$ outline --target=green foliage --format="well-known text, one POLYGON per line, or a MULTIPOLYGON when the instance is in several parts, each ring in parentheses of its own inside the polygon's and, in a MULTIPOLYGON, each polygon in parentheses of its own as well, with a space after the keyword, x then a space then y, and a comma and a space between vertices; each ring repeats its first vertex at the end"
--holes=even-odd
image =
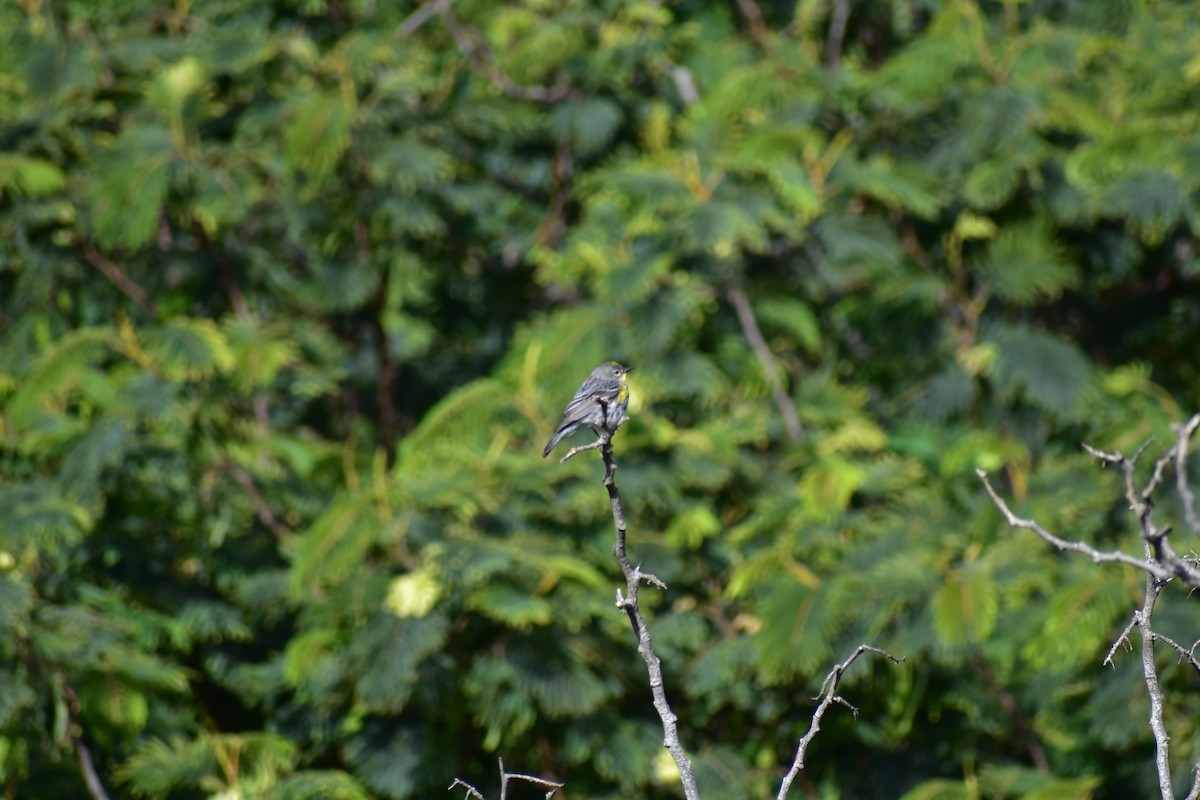
MULTIPOLYGON (((498 753, 510 769, 556 775, 577 797, 674 797, 675 783, 626 618, 613 607, 612 523, 594 452, 562 464, 536 457, 566 401, 596 362, 615 357, 633 364, 631 419, 615 438, 633 558, 671 587, 641 593, 685 743, 710 796, 773 797, 829 665, 864 640, 908 658, 902 667, 857 665, 843 687, 859 719, 830 712, 806 770, 806 791, 849 797, 1132 797, 1154 793, 1144 698, 1132 656, 1097 665, 1141 598, 1140 577, 1054 552, 1027 532, 1010 530, 981 491, 973 470, 987 468, 1016 509, 1066 537, 1140 553, 1117 479, 1079 455, 1079 441, 1131 453, 1152 435, 1160 448, 1200 394, 1197 226, 1200 20, 1190 2, 853 3, 833 64, 834 3, 759 3, 765 32, 743 15, 753 5, 635 0, 441 4, 227 0, 218 4, 0 3, 0 529, 0 794, 57 800, 86 792, 74 748, 86 743, 107 791, 149 797, 435 797, 455 775, 488 786, 498 753), (1032 736, 1052 767, 1037 771, 1032 736)), ((1199 712, 1184 669, 1162 664, 1174 765, 1196 763, 1199 712)), ((1180 642, 1195 641, 1194 616, 1171 584, 1161 600, 1163 625, 1180 642)))
MULTIPOLYGON (((267 734, 225 734, 203 736, 191 742, 176 740, 169 743, 153 740, 146 742, 129 760, 121 772, 121 778, 140 796, 157 796, 185 787, 198 786, 212 792, 222 791, 247 792, 256 795, 271 787, 280 771, 288 769, 293 760, 294 746, 284 738, 267 734)), ((358 794, 345 794, 347 788, 353 788, 353 782, 342 781, 341 796, 362 796, 361 789, 358 794)))

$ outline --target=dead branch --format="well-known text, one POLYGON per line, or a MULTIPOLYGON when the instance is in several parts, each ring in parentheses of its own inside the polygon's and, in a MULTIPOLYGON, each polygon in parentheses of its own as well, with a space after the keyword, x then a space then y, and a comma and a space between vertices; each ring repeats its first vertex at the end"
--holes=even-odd
POLYGON ((847 659, 834 667, 825 678, 818 696, 821 700, 812 716, 809 729, 800 740, 794 760, 783 780, 776 800, 785 800, 795 779, 804 768, 807 748, 819 731, 823 716, 834 703, 842 704, 856 717, 859 710, 843 698, 837 691, 845 671, 864 653, 871 652, 885 657, 896 664, 902 663, 905 658, 898 658, 886 651, 867 644, 860 644, 847 659))

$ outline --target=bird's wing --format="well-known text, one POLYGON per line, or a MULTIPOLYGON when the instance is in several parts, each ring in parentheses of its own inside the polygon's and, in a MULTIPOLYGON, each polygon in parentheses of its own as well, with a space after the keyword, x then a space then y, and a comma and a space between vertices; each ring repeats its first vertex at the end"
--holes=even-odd
POLYGON ((619 383, 615 381, 607 381, 602 383, 598 382, 592 386, 584 385, 576 396, 565 407, 559 426, 560 430, 564 426, 585 419, 591 410, 592 404, 599 399, 609 403, 619 390, 619 383))

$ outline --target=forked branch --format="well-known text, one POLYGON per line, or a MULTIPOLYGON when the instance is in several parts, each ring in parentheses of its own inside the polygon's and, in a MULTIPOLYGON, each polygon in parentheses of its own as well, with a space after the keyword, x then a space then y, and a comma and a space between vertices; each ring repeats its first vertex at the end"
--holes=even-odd
MULTIPOLYGON (((499 800, 507 800, 508 785, 511 780, 520 780, 548 790, 544 796, 545 800, 550 800, 565 784, 523 773, 509 772, 504 768, 503 758, 499 759, 500 785, 499 800)), ((473 785, 456 777, 446 791, 452 791, 457 788, 461 788, 465 791, 464 798, 475 798, 475 800, 486 800, 485 796, 473 785)))
POLYGON ((905 658, 899 658, 882 649, 862 643, 851 654, 848 658, 834 667, 824 679, 819 696, 820 702, 812 716, 809 729, 799 742, 796 754, 790 769, 784 777, 776 800, 785 800, 795 779, 804 768, 807 748, 819 731, 823 716, 834 703, 844 705, 856 717, 859 710, 838 693, 841 680, 847 669, 863 654, 869 652, 883 656, 896 664, 902 663, 905 658))
MULTIPOLYGON (((1154 645, 1160 641, 1176 652, 1181 660, 1200 670, 1195 654, 1198 643, 1187 649, 1172 639, 1153 630, 1152 621, 1157 602, 1165 585, 1176 579, 1192 587, 1200 587, 1200 570, 1194 557, 1180 557, 1169 542, 1170 525, 1159 527, 1153 518, 1155 494, 1166 482, 1167 470, 1173 465, 1176 471, 1176 488, 1188 527, 1200 534, 1200 522, 1197 518, 1194 495, 1189 484, 1186 464, 1188 445, 1200 425, 1200 413, 1179 427, 1175 444, 1155 462, 1146 483, 1139 489, 1136 469, 1138 462, 1151 442, 1146 442, 1129 458, 1118 452, 1105 452, 1084 443, 1083 448, 1096 459, 1121 469, 1124 481, 1124 494, 1129 508, 1137 519, 1145 557, 1139 559, 1120 551, 1101 551, 1084 542, 1066 540, 1050 532, 1034 520, 1018 517, 993 488, 985 471, 980 469, 977 473, 992 501, 1012 527, 1028 529, 1057 548, 1087 554, 1095 563, 1114 562, 1134 566, 1146 573, 1143 603, 1110 648, 1103 663, 1110 666, 1118 649, 1124 647, 1134 649, 1129 637, 1135 627, 1141 634, 1140 652, 1143 676, 1150 705, 1149 723, 1155 742, 1155 764, 1161 800, 1174 800, 1169 758, 1169 737, 1164 720, 1165 697, 1160 683, 1154 645)), ((1193 766, 1193 785, 1185 800, 1200 800, 1200 763, 1193 766)))

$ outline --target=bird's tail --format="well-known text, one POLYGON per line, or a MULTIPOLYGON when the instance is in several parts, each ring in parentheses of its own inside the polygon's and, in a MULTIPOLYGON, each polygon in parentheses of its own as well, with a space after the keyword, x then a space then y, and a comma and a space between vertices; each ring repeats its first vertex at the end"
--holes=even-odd
POLYGON ((566 426, 558 430, 545 446, 542 452, 542 457, 546 458, 557 444, 564 438, 572 432, 570 427, 566 426))

